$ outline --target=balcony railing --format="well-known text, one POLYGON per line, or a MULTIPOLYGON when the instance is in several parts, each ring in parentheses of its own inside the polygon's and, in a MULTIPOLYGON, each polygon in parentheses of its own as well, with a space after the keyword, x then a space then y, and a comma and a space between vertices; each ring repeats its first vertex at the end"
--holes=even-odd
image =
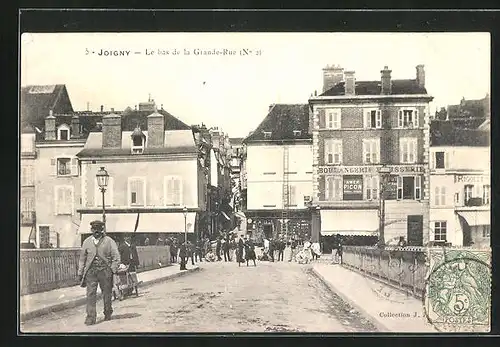
POLYGON ((36 215, 35 211, 24 211, 20 213, 20 222, 22 226, 31 225, 35 224, 36 220, 36 215))

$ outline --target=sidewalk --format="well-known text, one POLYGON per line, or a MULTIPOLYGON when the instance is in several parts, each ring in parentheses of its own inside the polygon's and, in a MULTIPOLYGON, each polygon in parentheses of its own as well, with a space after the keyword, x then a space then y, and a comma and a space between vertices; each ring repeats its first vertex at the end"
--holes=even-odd
POLYGON ((314 263, 312 267, 314 274, 320 278, 329 288, 362 314, 368 319, 382 332, 390 332, 433 333, 439 332, 431 324, 427 322, 424 311, 422 301, 418 299, 407 295, 397 290, 378 281, 367 278, 356 272, 347 269, 339 265, 333 265, 318 263, 314 263))
MULTIPOLYGON (((86 300, 86 290, 78 285, 76 286, 62 288, 45 292, 26 295, 20 297, 20 320, 24 321, 50 313, 76 307, 85 304, 86 300)), ((180 271, 178 263, 173 265, 153 270, 138 273, 138 279, 143 282, 138 288, 149 286, 164 281, 188 274, 200 270, 198 266, 191 267, 188 265, 188 270, 180 271)), ((100 290, 98 290, 98 299, 101 298, 100 290)))

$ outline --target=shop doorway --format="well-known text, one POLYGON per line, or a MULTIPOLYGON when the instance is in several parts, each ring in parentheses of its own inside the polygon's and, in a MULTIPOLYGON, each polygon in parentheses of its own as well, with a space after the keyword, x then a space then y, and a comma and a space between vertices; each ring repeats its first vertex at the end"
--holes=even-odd
POLYGON ((270 238, 271 240, 273 235, 272 229, 273 229, 271 224, 264 224, 263 227, 264 237, 269 240, 270 238))

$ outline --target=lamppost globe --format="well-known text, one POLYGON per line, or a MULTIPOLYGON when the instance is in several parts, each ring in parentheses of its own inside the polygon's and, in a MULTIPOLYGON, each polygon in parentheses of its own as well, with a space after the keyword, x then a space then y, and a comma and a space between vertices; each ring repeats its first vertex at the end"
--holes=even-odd
POLYGON ((107 171, 106 171, 104 167, 101 167, 99 171, 96 174, 97 181, 98 185, 101 189, 105 189, 107 187, 108 183, 109 175, 107 171))
POLYGON ((101 167, 99 171, 96 173, 97 183, 100 188, 100 190, 102 194, 102 217, 104 225, 104 230, 106 230, 106 221, 105 200, 105 194, 106 188, 108 184, 109 175, 107 171, 106 171, 104 167, 101 167))

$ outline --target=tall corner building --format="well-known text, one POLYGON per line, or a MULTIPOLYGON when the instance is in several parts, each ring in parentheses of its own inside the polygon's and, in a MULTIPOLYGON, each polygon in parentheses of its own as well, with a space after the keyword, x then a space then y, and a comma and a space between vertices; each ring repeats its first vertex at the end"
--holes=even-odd
POLYGON ((345 244, 373 244, 377 242, 381 221, 384 225, 386 243, 396 242, 402 235, 410 245, 422 245, 429 242, 429 103, 433 98, 426 91, 424 65, 417 65, 415 77, 407 79, 392 79, 390 69, 386 66, 380 72, 380 80, 370 81, 356 80, 355 71, 346 71, 338 66, 328 66, 323 70, 324 81, 323 94, 310 98, 313 160, 312 229, 312 238, 322 240, 326 253, 331 249, 332 235, 343 235, 345 244), (381 220, 381 187, 384 193, 385 213, 381 220), (390 172, 384 176, 385 184, 381 185, 381 167, 390 172))

